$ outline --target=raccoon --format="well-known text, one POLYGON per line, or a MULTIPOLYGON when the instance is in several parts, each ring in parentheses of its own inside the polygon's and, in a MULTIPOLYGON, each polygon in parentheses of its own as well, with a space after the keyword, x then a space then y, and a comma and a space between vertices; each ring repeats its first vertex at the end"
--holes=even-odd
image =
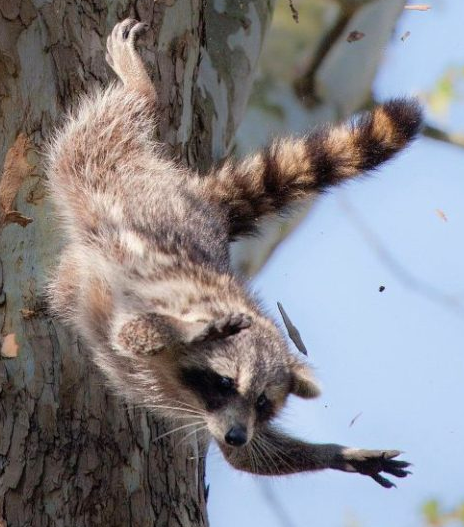
POLYGON ((228 242, 255 231, 260 217, 285 211, 291 204, 375 168, 406 146, 417 134, 421 124, 421 112, 415 100, 395 99, 348 123, 317 129, 300 138, 285 138, 240 161, 228 159, 203 176, 171 160, 153 139, 157 107, 156 93, 134 44, 147 25, 130 18, 116 25, 107 41, 107 61, 122 81, 85 98, 52 140, 49 149, 49 192, 55 204, 67 243, 48 290, 53 312, 72 326, 91 348, 93 358, 117 392, 127 400, 182 424, 185 433, 204 429, 215 440, 227 461, 237 469, 263 475, 278 475, 329 468, 368 475, 385 488, 394 486, 383 474, 406 477, 408 462, 398 459, 398 450, 362 450, 334 444, 310 444, 287 436, 272 423, 291 393, 308 400, 320 394, 309 365, 291 351, 275 322, 263 312, 243 281, 230 270, 228 242))

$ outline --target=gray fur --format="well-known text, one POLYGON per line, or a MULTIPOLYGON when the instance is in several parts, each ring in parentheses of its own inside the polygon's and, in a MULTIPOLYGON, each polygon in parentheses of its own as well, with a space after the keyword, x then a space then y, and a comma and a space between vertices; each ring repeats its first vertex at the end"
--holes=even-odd
POLYGON ((129 19, 115 27, 107 42, 107 60, 122 82, 83 100, 62 129, 57 132, 49 150, 49 188, 68 243, 49 289, 50 302, 56 314, 72 325, 92 350, 93 358, 117 392, 131 402, 148 407, 162 416, 185 422, 185 430, 207 429, 233 467, 261 474, 279 474, 327 468, 366 473, 385 486, 389 486, 379 472, 405 477, 405 462, 391 460, 397 453, 389 451, 360 451, 332 445, 311 445, 288 437, 274 430, 269 424, 291 393, 307 399, 319 395, 309 365, 290 351, 278 327, 263 312, 229 268, 228 243, 237 233, 250 232, 244 218, 252 224, 263 214, 279 211, 279 194, 285 187, 286 198, 281 205, 321 190, 315 169, 331 154, 336 162, 345 143, 344 165, 333 182, 353 176, 362 161, 349 162, 349 154, 359 158, 368 138, 394 152, 407 144, 385 111, 379 108, 370 130, 345 127, 335 128, 322 137, 319 152, 311 151, 316 141, 284 141, 272 147, 272 158, 261 153, 237 165, 227 161, 218 171, 202 177, 168 159, 152 138, 157 96, 135 48, 135 39, 147 26, 129 19), (225 437, 233 426, 245 431, 246 446, 229 447, 225 437), (388 134, 379 127, 379 121, 386 123, 388 134), (296 165, 293 154, 303 157, 296 165))

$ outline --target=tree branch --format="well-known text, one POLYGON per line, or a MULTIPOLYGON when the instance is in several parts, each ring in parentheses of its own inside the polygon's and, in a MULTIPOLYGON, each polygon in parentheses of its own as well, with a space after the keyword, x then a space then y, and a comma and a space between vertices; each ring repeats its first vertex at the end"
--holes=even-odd
POLYGON ((417 277, 399 262, 396 258, 386 247, 379 238, 368 226, 350 202, 345 198, 340 198, 340 204, 347 217, 362 235, 366 242, 378 256, 383 265, 389 269, 403 286, 421 296, 445 308, 462 319, 464 312, 464 308, 458 298, 456 298, 442 291, 431 284, 417 277))
POLYGON ((423 135, 426 137, 449 144, 462 148, 464 148, 464 134, 459 134, 451 133, 433 126, 431 125, 426 125, 423 130, 423 135))

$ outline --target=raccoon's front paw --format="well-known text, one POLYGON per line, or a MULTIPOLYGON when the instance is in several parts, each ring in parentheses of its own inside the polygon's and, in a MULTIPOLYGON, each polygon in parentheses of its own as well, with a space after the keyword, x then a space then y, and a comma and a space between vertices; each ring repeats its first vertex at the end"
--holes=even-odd
POLYGON ((396 487, 397 486, 379 473, 383 472, 401 478, 406 477, 410 472, 406 468, 410 466, 409 462, 393 459, 399 456, 401 452, 397 450, 371 450, 348 448, 344 448, 337 457, 335 464, 337 469, 349 472, 355 472, 369 476, 382 486, 386 488, 396 487))
POLYGON ((216 340, 225 338, 238 333, 242 330, 250 327, 252 321, 250 316, 242 313, 238 313, 236 314, 229 314, 207 323, 203 329, 194 336, 191 340, 192 343, 204 342, 210 340, 216 340))

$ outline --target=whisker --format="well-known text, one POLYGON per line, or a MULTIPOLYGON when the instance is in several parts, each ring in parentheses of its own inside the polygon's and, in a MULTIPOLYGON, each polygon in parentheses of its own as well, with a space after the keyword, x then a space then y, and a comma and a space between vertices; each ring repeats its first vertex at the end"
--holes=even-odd
POLYGON ((261 450, 256 442, 252 442, 251 445, 252 451, 253 451, 257 461, 256 466, 254 470, 255 473, 260 474, 265 474, 267 469, 268 470, 269 470, 269 466, 267 462, 267 461, 263 455, 261 450), (262 465, 262 469, 260 469, 261 464, 262 465), (258 466, 258 462, 259 460, 259 464, 258 466))
POLYGON ((162 405, 158 405, 154 404, 149 406, 152 409, 166 409, 175 410, 196 415, 203 415, 203 412, 196 410, 185 408, 172 406, 162 405))
POLYGON ((181 444, 185 443, 188 438, 195 433, 197 433, 208 428, 206 424, 205 425, 198 428, 190 432, 184 436, 181 441, 174 445, 174 448, 178 448, 181 444))
POLYGON ((281 472, 279 468, 272 455, 272 451, 271 453, 262 441, 261 443, 258 436, 256 439, 255 445, 257 450, 260 450, 264 459, 266 468, 269 470, 269 474, 272 474, 270 462, 273 464, 276 472, 278 474, 281 472))
POLYGON ((162 438, 175 433, 176 432, 189 427, 194 426, 198 426, 198 425, 203 423, 203 421, 198 421, 189 423, 185 424, 167 432, 160 435, 155 438, 155 442, 162 438))
POLYGON ((254 474, 258 473, 257 470, 257 464, 255 458, 254 450, 253 445, 251 442, 250 444, 247 448, 247 452, 250 463, 251 470, 254 474))
POLYGON ((280 448, 273 444, 263 435, 258 433, 259 439, 263 446, 265 445, 270 455, 274 456, 284 465, 292 472, 294 471, 292 464, 288 461, 292 461, 291 457, 284 451, 280 448))
POLYGON ((173 403, 174 404, 182 405, 184 407, 197 411, 202 411, 202 410, 195 406, 191 405, 188 403, 174 400, 173 403))

